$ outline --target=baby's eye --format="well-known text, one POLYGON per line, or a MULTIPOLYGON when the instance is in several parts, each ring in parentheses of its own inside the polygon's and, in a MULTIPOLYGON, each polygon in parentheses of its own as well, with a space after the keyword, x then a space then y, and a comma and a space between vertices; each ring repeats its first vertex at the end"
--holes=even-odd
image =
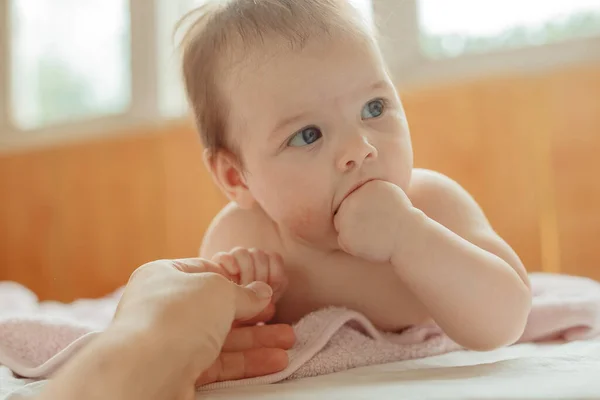
POLYGON ((323 136, 321 130, 316 127, 312 126, 303 129, 295 134, 288 142, 288 146, 296 147, 300 147, 304 146, 309 145, 317 141, 323 136))
POLYGON ((361 117, 363 120, 376 118, 382 115, 385 109, 385 104, 384 100, 380 99, 375 99, 366 104, 363 109, 361 113, 361 117))

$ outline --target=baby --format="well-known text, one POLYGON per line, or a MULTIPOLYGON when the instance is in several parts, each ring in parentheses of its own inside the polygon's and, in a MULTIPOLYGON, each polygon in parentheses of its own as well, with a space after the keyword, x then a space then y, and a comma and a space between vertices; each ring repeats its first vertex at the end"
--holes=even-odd
POLYGON ((532 301, 527 273, 518 256, 493 230, 477 203, 459 184, 437 172, 413 168, 413 155, 406 116, 369 22, 346 0, 229 0, 209 3, 187 17, 198 15, 183 40, 183 70, 187 93, 205 149, 205 161, 216 183, 231 201, 212 222, 201 245, 201 257, 211 259, 242 283, 265 281, 275 289, 277 302, 276 322, 292 323, 310 312, 328 306, 346 307, 361 312, 381 330, 394 331, 433 320, 457 343, 469 349, 486 350, 514 343, 522 335, 532 301))

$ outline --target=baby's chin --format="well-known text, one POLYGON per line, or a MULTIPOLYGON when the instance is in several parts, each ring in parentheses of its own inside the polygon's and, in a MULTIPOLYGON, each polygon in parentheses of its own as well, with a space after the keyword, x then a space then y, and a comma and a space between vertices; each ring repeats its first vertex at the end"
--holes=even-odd
POLYGON ((330 218, 326 223, 315 225, 311 227, 302 227, 302 229, 294 228, 289 229, 290 237, 296 242, 304 246, 325 251, 330 251, 339 250, 338 235, 330 218))

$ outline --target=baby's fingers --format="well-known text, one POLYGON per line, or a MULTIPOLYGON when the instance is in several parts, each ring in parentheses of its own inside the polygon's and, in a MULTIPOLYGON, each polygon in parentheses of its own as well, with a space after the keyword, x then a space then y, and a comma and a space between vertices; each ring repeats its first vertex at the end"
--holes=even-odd
POLYGON ((254 261, 254 280, 256 281, 268 283, 269 282, 270 268, 270 259, 267 253, 261 250, 251 249, 250 252, 254 261))
POLYGON ((211 261, 221 265, 230 275, 238 275, 240 271, 235 258, 232 254, 223 252, 215 254, 211 261))
POLYGON ((288 284, 288 280, 287 276, 285 272, 284 263, 283 259, 279 253, 273 253, 269 255, 270 263, 268 283, 273 288, 274 292, 273 300, 276 301, 282 296, 286 289, 288 284))
POLYGON ((255 276, 255 269, 254 260, 251 253, 247 249, 241 248, 236 248, 231 253, 235 259, 239 268, 240 281, 239 282, 240 285, 247 285, 251 283, 256 281, 255 276))

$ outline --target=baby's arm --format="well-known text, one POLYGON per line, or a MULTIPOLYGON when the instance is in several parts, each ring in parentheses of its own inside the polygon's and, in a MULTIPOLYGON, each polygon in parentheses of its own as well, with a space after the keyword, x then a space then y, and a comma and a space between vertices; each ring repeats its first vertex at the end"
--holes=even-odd
POLYGON ((531 305, 531 295, 527 273, 522 263, 511 247, 494 232, 477 203, 461 186, 443 175, 427 171, 418 171, 409 195, 415 207, 422 211, 412 223, 406 221, 412 228, 410 243, 398 243, 392 259, 396 271, 426 306, 434 319, 456 342, 471 349, 486 350, 513 343, 519 338, 523 331, 531 305))
POLYGON ((268 283, 274 291, 273 299, 276 303, 282 296, 288 284, 281 255, 276 251, 276 243, 274 233, 268 219, 257 211, 240 209, 232 202, 222 210, 213 221, 207 231, 200 249, 200 257, 210 259, 224 268, 233 281, 239 284, 246 285, 254 281, 259 281, 268 283))

